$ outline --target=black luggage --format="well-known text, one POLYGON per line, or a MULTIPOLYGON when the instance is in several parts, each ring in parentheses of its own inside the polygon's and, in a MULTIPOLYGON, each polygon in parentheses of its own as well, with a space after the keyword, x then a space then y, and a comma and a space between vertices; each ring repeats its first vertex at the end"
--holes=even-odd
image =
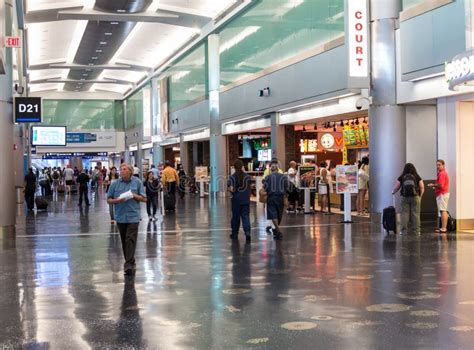
POLYGON ((175 198, 174 194, 165 191, 164 194, 164 207, 166 211, 171 211, 175 210, 175 198))
POLYGON ((395 199, 393 196, 393 205, 383 209, 382 217, 382 221, 383 227, 387 232, 388 233, 390 233, 390 231, 393 231, 393 233, 396 233, 396 214, 395 203, 395 199))
POLYGON ((44 197, 39 196, 35 198, 35 203, 38 211, 39 210, 47 210, 48 204, 48 203, 44 197))

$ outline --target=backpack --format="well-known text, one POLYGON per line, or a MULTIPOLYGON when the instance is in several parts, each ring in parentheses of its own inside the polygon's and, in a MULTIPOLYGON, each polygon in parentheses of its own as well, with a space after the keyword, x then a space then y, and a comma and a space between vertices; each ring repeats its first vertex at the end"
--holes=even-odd
POLYGON ((418 185, 416 179, 416 177, 412 174, 407 174, 402 177, 401 191, 401 195, 405 197, 413 197, 418 195, 418 185))
POLYGON ((59 179, 59 175, 57 171, 55 171, 54 173, 53 171, 52 178, 55 180, 59 179))

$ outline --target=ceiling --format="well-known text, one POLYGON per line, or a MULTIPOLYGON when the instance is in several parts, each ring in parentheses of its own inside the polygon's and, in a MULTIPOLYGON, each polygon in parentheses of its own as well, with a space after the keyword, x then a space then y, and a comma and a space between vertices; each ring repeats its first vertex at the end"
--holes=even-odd
POLYGON ((77 98, 81 98, 81 94, 93 92, 105 92, 118 94, 123 96, 152 74, 160 65, 169 60, 172 56, 200 34, 203 28, 229 9, 242 2, 240 0, 25 0, 25 13, 29 91, 44 96, 52 92, 77 93, 77 98))

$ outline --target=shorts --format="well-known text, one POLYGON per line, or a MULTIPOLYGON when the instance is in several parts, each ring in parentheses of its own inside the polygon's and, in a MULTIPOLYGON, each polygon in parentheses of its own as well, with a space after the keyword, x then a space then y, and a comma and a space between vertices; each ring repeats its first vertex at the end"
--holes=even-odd
POLYGON ((318 186, 318 192, 320 195, 324 195, 328 194, 328 185, 323 183, 320 183, 318 186))
POLYGON ((445 193, 447 194, 443 194, 436 197, 436 201, 438 210, 439 213, 443 211, 448 211, 448 205, 449 197, 449 193, 445 193))
POLYGON ((284 201, 283 196, 269 196, 267 200, 266 206, 267 212, 267 218, 268 220, 272 220, 276 219, 280 221, 281 221, 282 216, 284 207, 284 201))
POLYGON ((69 186, 73 185, 73 180, 66 180, 66 185, 69 186))

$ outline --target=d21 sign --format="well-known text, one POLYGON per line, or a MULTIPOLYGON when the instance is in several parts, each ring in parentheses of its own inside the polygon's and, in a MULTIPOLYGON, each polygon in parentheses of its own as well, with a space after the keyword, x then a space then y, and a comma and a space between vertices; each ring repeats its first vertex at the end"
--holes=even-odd
POLYGON ((14 97, 14 123, 42 123, 42 99, 39 97, 14 97))

